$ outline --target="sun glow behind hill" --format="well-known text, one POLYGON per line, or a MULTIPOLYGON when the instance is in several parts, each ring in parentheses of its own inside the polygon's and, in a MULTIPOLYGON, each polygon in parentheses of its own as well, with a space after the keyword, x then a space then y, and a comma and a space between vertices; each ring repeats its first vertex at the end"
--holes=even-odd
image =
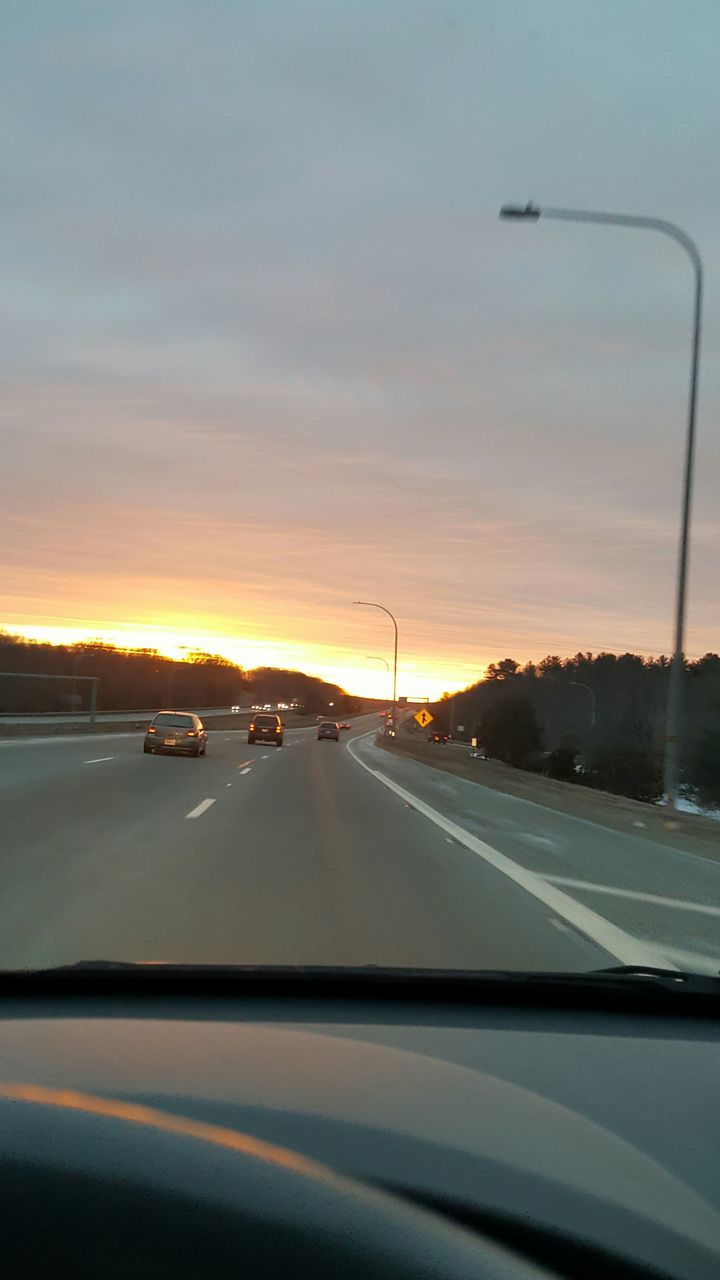
MULTIPOLYGON (((267 666, 301 671, 338 685, 351 694, 389 700, 392 695, 392 676, 377 662, 358 656, 350 650, 315 644, 304 646, 282 641, 238 638, 212 632, 182 630, 160 625, 144 627, 96 625, 27 625, 7 621, 2 628, 8 632, 28 639, 64 645, 97 640, 125 649, 153 649, 163 655, 184 662, 192 651, 202 651, 223 656, 247 669, 267 666)), ((438 699, 444 691, 463 688, 483 673, 467 668, 452 668, 440 663, 426 664, 413 661, 404 662, 400 654, 398 669, 398 695, 438 699)), ((391 663, 393 655, 389 652, 386 659, 391 663)))

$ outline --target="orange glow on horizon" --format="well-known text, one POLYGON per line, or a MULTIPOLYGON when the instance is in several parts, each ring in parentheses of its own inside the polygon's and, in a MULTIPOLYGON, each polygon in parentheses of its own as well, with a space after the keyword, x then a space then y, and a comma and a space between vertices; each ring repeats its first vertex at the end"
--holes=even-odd
MULTIPOLYGON (((191 651, 198 650, 222 656, 248 670, 265 666, 296 670, 338 685, 347 692, 356 696, 390 700, 392 695, 392 674, 348 650, 313 644, 302 646, 283 641, 251 639, 239 639, 218 633, 184 630, 158 624, 146 627, 128 626, 30 625, 8 622, 1 625, 3 630, 27 639, 59 645, 68 645, 99 641, 124 649, 154 649, 162 656, 185 662, 191 651)), ((443 692, 461 689, 481 678, 486 664, 471 668, 437 662, 403 661, 401 652, 398 667, 398 696, 440 698, 443 692)))

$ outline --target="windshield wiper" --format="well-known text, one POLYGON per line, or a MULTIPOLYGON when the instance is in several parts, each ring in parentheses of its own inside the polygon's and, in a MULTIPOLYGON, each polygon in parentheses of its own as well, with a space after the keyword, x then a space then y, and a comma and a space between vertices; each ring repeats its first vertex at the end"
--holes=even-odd
MULTIPOLYGON (((715 974, 705 975, 690 971, 685 971, 649 966, 620 965, 590 971, 597 974, 625 975, 631 977, 640 977, 661 978, 678 984, 683 984, 689 979, 705 976, 715 980, 715 974)), ((720 975, 720 968, 717 974, 720 975)))
POLYGON ((82 961, 47 969, 7 970, 0 972, 0 994, 40 993, 157 994, 311 998, 394 1001, 537 1006, 586 1008, 630 1006, 646 1009, 686 1006, 697 996, 714 1013, 720 1010, 720 976, 654 967, 623 965, 581 972, 490 970, 446 970, 373 966, 268 966, 117 961, 103 959, 82 961))

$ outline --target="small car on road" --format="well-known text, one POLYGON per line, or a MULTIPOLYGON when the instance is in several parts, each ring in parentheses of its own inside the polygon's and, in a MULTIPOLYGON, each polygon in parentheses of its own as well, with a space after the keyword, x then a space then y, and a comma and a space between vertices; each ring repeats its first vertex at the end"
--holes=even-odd
POLYGON ((449 735, 439 731, 433 731, 428 734, 428 742, 442 745, 446 745, 449 740, 449 735))
POLYGON ((283 724, 279 715, 272 713, 255 713, 250 722, 248 729, 248 744, 252 745, 257 741, 274 742, 277 746, 281 746, 283 742, 283 724))
POLYGON ((197 757, 206 754, 207 734, 199 717, 193 713, 170 711, 161 711, 156 714, 146 731, 143 750, 147 754, 167 753, 176 754, 187 754, 197 757))
POLYGON ((327 720, 323 720, 318 724, 317 731, 317 740, 330 740, 339 741, 339 727, 338 723, 327 720))

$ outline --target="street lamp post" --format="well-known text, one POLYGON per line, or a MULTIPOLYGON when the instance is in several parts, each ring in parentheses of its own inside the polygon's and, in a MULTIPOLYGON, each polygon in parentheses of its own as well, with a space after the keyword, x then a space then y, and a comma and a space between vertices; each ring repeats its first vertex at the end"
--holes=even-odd
POLYGON ((682 229, 667 221, 652 217, 569 209, 541 208, 530 203, 525 206, 505 205, 500 210, 500 218, 535 221, 542 217, 557 220, 619 226, 657 231, 675 240, 687 253, 694 271, 694 299, 692 344, 685 454, 681 524, 677 576, 674 647, 669 682, 666 721, 664 776, 664 790, 668 803, 673 807, 677 806, 679 781, 680 743, 682 728, 684 671, 684 637, 692 492, 695 445, 695 432, 702 316, 703 272, 701 257, 695 243, 682 229))
POLYGON ((397 715, 397 708, 396 704, 397 700, 397 670, 398 648, 398 629, 397 622, 393 614, 384 606, 375 602, 359 601, 353 601, 353 605, 359 605, 376 608, 382 611, 390 617, 394 627, 394 654, 393 677, 393 724, 396 725, 397 715))
POLYGON ((567 682, 574 687, 579 687, 586 690, 590 696, 591 708, 591 724, 594 731, 596 724, 596 697, 593 689, 588 685, 582 682, 574 681, 567 682))
POLYGON ((379 661, 383 663, 389 675, 391 670, 389 662, 383 657, 379 655, 366 655, 366 660, 379 661))

